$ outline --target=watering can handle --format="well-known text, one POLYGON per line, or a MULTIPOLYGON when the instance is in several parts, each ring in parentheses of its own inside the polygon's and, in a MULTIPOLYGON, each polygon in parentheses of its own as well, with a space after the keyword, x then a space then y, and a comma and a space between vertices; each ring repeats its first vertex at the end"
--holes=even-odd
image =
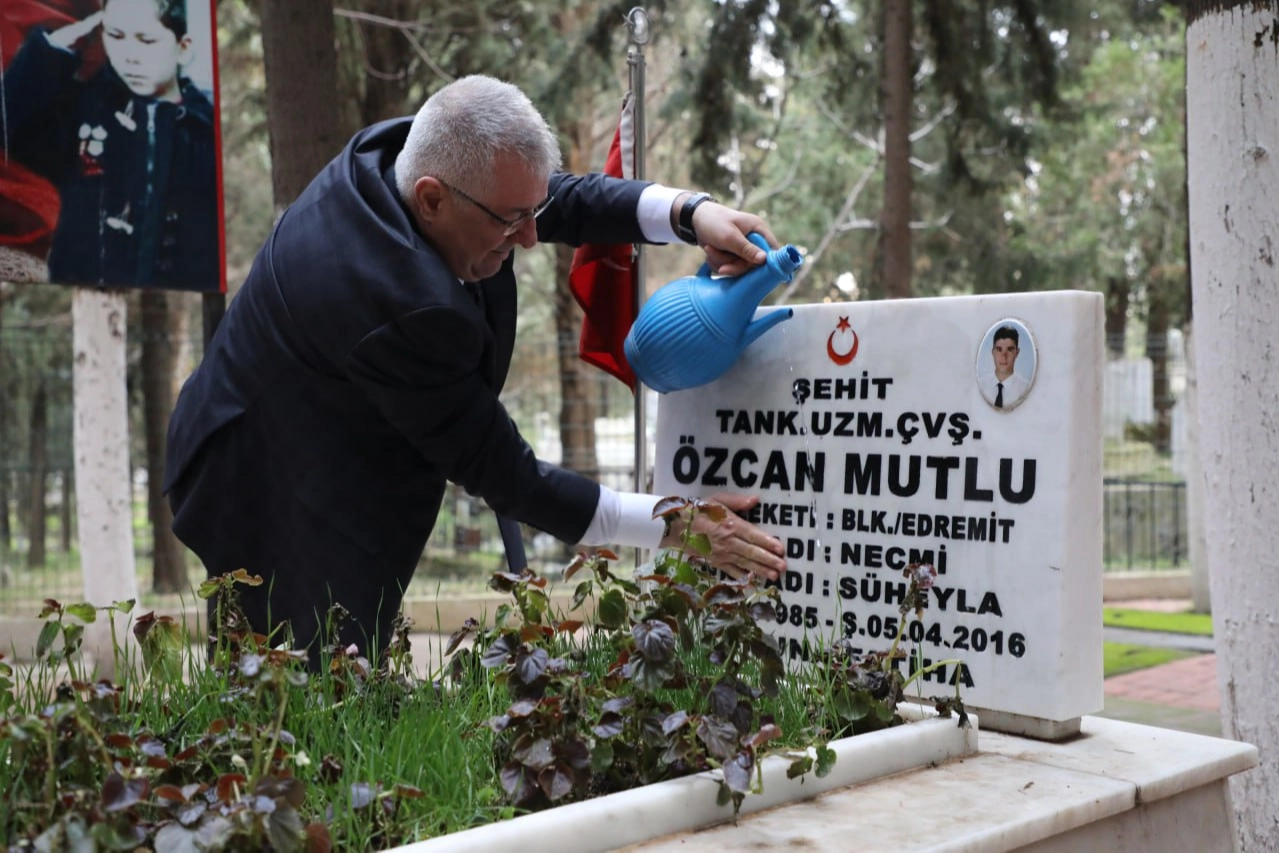
MULTIPOLYGON (((748 240, 753 244, 761 249, 766 253, 771 252, 771 247, 763 236, 757 232, 751 232, 748 236, 748 240)), ((712 277, 711 271, 708 263, 703 263, 696 275, 702 278, 708 278, 712 277)))

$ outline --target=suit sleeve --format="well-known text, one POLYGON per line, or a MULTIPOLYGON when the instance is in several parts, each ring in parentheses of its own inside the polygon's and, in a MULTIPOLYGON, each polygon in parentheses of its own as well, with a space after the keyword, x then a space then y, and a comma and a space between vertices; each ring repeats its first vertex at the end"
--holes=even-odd
POLYGON ((639 225, 636 214, 640 195, 650 183, 616 178, 598 173, 579 175, 559 173, 552 176, 549 184, 554 200, 538 220, 538 239, 543 242, 563 243, 576 246, 586 243, 626 243, 647 242, 639 225))
POLYGON ((537 459, 478 368, 482 350, 474 326, 456 311, 444 305, 420 309, 370 333, 352 350, 347 373, 399 432, 406 436, 443 476, 486 500, 495 511, 537 527, 569 543, 578 542, 592 519, 599 497, 598 483, 537 459))

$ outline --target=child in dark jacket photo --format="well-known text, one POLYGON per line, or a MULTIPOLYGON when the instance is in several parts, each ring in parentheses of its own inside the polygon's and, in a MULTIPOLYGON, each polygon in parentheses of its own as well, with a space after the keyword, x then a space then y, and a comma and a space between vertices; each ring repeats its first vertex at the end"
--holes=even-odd
POLYGON ((215 292, 221 285, 215 110, 208 96, 180 72, 194 52, 187 26, 185 0, 105 0, 102 11, 57 29, 33 28, 3 76, 5 155, 50 181, 59 189, 61 207, 48 256, 49 281, 62 284, 148 287, 215 292), (96 70, 85 69, 85 54, 94 37, 100 37, 108 61, 96 70))

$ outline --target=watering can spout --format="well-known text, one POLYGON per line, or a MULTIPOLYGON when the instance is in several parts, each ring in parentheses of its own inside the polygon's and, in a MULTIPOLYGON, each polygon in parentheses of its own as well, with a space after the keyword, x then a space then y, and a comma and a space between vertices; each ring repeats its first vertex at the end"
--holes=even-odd
POLYGON ((739 349, 744 349, 752 344, 761 336, 775 325, 793 316, 793 309, 787 308, 773 311, 750 323, 743 331, 739 349))

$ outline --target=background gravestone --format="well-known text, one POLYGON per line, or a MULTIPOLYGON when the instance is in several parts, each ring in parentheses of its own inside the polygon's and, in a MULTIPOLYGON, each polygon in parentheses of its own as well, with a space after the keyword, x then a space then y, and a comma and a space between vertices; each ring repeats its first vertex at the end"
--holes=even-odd
POLYGON ((789 660, 803 661, 805 643, 845 636, 865 651, 889 648, 895 634, 909 563, 932 562, 940 571, 921 624, 909 628, 907 649, 920 648, 924 662, 960 659, 929 676, 924 695, 945 694, 959 680, 967 704, 983 710, 981 725, 1053 738, 1076 732, 1079 717, 1103 706, 1101 596, 1103 301, 1098 293, 1055 293, 796 306, 795 315, 753 344, 727 374, 707 386, 661 396, 653 477, 657 493, 705 496, 721 490, 758 494, 763 501, 750 517, 788 545, 788 571, 782 582, 784 621, 776 628, 789 660), (1002 395, 992 380, 996 331, 1007 326, 1018 336, 999 335, 1016 377, 1005 381, 1002 395))

